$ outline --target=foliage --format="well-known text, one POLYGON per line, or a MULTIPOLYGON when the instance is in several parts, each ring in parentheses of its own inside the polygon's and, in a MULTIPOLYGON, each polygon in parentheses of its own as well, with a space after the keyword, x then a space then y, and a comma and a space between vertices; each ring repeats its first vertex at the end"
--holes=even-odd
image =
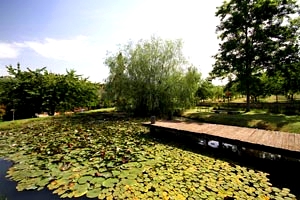
POLYGON ((6 107, 4 105, 0 105, 0 118, 1 120, 6 111, 6 107))
POLYGON ((222 42, 219 51, 214 57, 216 60, 211 75, 214 77, 222 77, 233 76, 241 85, 247 96, 247 111, 250 111, 250 96, 254 91, 252 87, 265 70, 272 71, 280 69, 287 72, 286 78, 292 73, 287 70, 299 63, 299 48, 297 42, 297 31, 300 29, 297 23, 300 19, 291 19, 290 15, 300 13, 295 0, 285 0, 287 1, 278 0, 273 1, 263 0, 258 1, 250 0, 246 1, 234 0, 224 1, 223 5, 217 9, 216 16, 221 18, 221 24, 216 28, 222 42))
POLYGON ((200 82, 200 85, 196 93, 196 96, 201 100, 206 100, 212 98, 213 98, 212 93, 211 91, 214 86, 213 86, 211 82, 207 80, 204 80, 200 82))
POLYGON ((172 115, 176 109, 180 109, 190 107, 194 102, 194 96, 200 80, 200 76, 195 67, 189 65, 182 54, 182 43, 178 40, 174 41, 164 40, 160 38, 153 37, 149 40, 141 40, 135 45, 129 44, 122 48, 116 54, 112 54, 106 58, 105 64, 109 67, 110 71, 109 77, 107 81, 106 90, 108 94, 115 102, 117 107, 122 110, 132 111, 136 114, 141 115, 172 115))
POLYGON ((36 113, 47 112, 52 116, 57 111, 61 111, 72 110, 76 107, 87 107, 92 106, 98 103, 99 99, 97 91, 97 85, 92 83, 78 75, 76 75, 74 70, 69 71, 64 75, 51 73, 46 70, 46 68, 31 70, 27 67, 27 71, 22 71, 18 63, 17 68, 13 68, 12 66, 8 66, 7 69, 10 75, 9 77, 4 77, 0 79, 0 89, 1 97, 0 102, 6 106, 6 119, 11 119, 11 110, 15 109, 16 118, 29 118, 34 117, 36 113))
POLYGON ((212 199, 237 198, 250 199, 287 197, 296 198, 286 187, 281 189, 273 186, 269 181, 266 173, 250 169, 236 164, 195 153, 169 145, 163 144, 148 137, 148 130, 141 126, 138 121, 129 121, 93 113, 86 115, 80 115, 69 118, 47 118, 49 120, 37 121, 22 128, 17 128, 0 132, 0 155, 15 162, 7 173, 7 177, 18 182, 17 191, 30 190, 40 190, 46 187, 62 198, 80 197, 85 195, 90 198, 109 199, 156 199, 212 199))

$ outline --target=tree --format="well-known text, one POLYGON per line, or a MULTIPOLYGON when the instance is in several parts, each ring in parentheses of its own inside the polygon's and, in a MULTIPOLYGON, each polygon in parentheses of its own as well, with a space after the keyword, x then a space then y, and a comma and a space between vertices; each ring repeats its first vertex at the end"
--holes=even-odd
POLYGON ((136 45, 130 44, 126 45, 116 53, 109 55, 106 59, 105 64, 109 67, 110 71, 106 86, 106 90, 114 101, 119 109, 124 110, 131 111, 138 115, 167 115, 172 116, 176 109, 183 109, 191 106, 194 102, 194 95, 198 87, 200 76, 196 69, 187 62, 182 53, 182 44, 180 40, 173 41, 169 40, 163 40, 157 37, 153 37, 149 40, 140 40, 136 45))
POLYGON ((265 86, 264 95, 266 96, 275 95, 276 97, 276 103, 278 103, 278 95, 281 95, 285 93, 284 90, 284 83, 285 79, 284 79, 279 71, 277 71, 276 74, 271 75, 273 76, 268 76, 267 73, 264 73, 261 78, 261 80, 264 84, 265 86))
POLYGON ((199 85, 199 87, 196 93, 196 95, 199 99, 203 101, 205 100, 213 97, 212 92, 212 88, 214 87, 211 82, 207 80, 203 80, 199 85))
POLYGON ((217 28, 217 32, 221 41, 219 52, 214 56, 215 62, 211 75, 214 77, 221 77, 234 76, 244 88, 247 98, 247 106, 246 111, 250 111, 250 105, 251 85, 255 78, 260 76, 265 70, 272 70, 282 64, 289 68, 295 60, 298 49, 296 36, 297 28, 293 19, 291 19, 291 15, 299 13, 299 9, 295 0, 244 0, 231 0, 224 2, 222 6, 217 9, 216 16, 221 18, 221 23, 217 28))
POLYGON ((27 68, 26 71, 21 70, 19 63, 15 69, 11 66, 7 66, 7 70, 11 76, 0 78, 0 104, 3 104, 6 108, 6 119, 11 119, 11 108, 16 111, 15 115, 16 119, 34 117, 36 113, 47 112, 52 116, 57 111, 61 111, 72 110, 76 107, 89 107, 95 105, 99 100, 98 89, 97 85, 92 83, 78 75, 74 70, 68 71, 65 75, 50 73, 45 68, 33 70, 27 68))

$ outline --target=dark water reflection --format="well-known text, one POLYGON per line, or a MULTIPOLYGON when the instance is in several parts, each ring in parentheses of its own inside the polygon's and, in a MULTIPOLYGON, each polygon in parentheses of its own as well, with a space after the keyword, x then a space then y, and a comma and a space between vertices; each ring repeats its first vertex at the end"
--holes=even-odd
POLYGON ((7 171, 12 164, 11 162, 1 159, 0 160, 0 199, 2 198, 1 197, 8 200, 42 200, 40 199, 47 200, 57 200, 61 199, 56 195, 53 195, 51 191, 45 189, 40 191, 26 191, 18 192, 16 189, 16 182, 10 180, 6 178, 5 179, 6 173, 7 171))
MULTIPOLYGON (((216 148, 218 143, 214 142, 210 142, 210 148, 199 148, 201 142, 198 143, 196 152, 217 158, 229 162, 265 172, 269 174, 268 178, 269 178, 273 186, 280 188, 289 188, 293 194, 297 195, 297 199, 300 199, 300 186, 297 184, 300 179, 300 162, 290 161, 291 160, 278 159, 272 160, 252 157, 247 155, 239 156, 235 150, 234 146, 228 144, 228 147, 234 147, 226 151, 224 148, 221 152, 220 149, 216 148)), ((12 164, 11 162, 1 159, 0 160, 0 200, 41 200, 39 199, 48 200, 56 200, 60 199, 59 196, 46 189, 39 191, 34 190, 30 191, 26 191, 18 192, 16 189, 16 182, 10 180, 5 177, 7 171, 12 164)), ((84 197, 76 198, 76 200, 85 200, 89 198, 84 197)), ((194 150, 189 148, 185 150, 194 150)))
MULTIPOLYGON (((51 193, 53 192, 46 189, 39 191, 35 190, 18 192, 16 188, 17 183, 6 178, 5 178, 7 170, 11 167, 12 163, 8 161, 1 159, 0 160, 0 200, 57 200, 61 199, 58 195, 54 194, 51 193)), ((83 197, 81 198, 76 198, 76 200, 86 200, 90 198, 83 197)))

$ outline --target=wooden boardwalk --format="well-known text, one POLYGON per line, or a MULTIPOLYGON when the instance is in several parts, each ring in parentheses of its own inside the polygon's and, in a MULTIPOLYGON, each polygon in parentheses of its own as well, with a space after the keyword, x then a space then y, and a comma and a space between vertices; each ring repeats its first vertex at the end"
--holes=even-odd
POLYGON ((236 145, 239 147, 244 147, 267 152, 289 157, 300 159, 300 134, 291 133, 275 131, 270 131, 259 129, 241 127, 224 125, 213 124, 205 123, 189 122, 173 121, 156 121, 155 124, 144 123, 142 124, 150 128, 154 131, 172 131, 181 132, 187 134, 192 134, 197 137, 208 140, 214 140, 225 143, 236 145))

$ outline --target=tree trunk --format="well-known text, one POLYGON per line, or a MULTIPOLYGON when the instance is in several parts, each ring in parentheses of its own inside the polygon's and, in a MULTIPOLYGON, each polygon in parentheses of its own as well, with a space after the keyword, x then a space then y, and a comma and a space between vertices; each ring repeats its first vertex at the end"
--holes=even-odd
POLYGON ((247 81, 246 92, 246 112, 249 112, 250 110, 250 93, 249 84, 247 81))

